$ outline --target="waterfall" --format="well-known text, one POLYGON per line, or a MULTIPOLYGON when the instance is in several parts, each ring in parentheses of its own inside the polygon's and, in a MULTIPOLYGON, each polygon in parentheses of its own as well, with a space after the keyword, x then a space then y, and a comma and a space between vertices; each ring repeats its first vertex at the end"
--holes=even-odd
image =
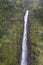
POLYGON ((27 10, 24 17, 24 29, 23 36, 22 47, 22 52, 21 61, 21 65, 27 65, 27 53, 28 55, 27 46, 27 22, 29 11, 30 10, 27 10))

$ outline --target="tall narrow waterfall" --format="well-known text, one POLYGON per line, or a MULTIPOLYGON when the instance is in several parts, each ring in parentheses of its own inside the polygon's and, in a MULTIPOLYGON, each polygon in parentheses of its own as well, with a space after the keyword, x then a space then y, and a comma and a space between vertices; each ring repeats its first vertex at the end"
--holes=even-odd
POLYGON ((30 10, 27 10, 25 15, 24 18, 24 31, 23 36, 22 47, 22 54, 21 61, 21 65, 27 65, 27 53, 28 55, 27 46, 27 22, 29 11, 30 10))

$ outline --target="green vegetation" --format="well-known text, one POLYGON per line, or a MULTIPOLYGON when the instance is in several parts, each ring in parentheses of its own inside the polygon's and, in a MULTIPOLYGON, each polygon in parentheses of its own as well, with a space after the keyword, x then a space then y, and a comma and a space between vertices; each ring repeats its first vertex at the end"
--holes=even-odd
POLYGON ((6 0, 0 0, 0 8, 1 10, 0 10, 0 65, 18 65, 18 60, 19 58, 18 57, 20 55, 20 50, 21 48, 20 47, 21 47, 21 42, 20 42, 21 41, 21 35, 22 35, 21 31, 22 31, 22 27, 23 27, 22 20, 21 19, 22 18, 22 14, 21 13, 22 11, 20 11, 14 7, 16 6, 16 2, 14 6, 13 4, 10 3, 9 1, 6 0), (21 18, 20 17, 21 16, 21 18), (18 11, 17 10, 18 10, 18 11), (20 15, 19 14, 20 14, 20 15), (21 22, 20 21, 21 21, 21 22))
MULTIPOLYGON (((31 65, 43 65, 43 50, 42 52, 43 48, 43 5, 40 4, 42 4, 42 0, 40 1, 39 2, 39 6, 35 8, 34 7, 31 14, 30 12, 30 38, 32 42, 31 47, 32 48, 31 53, 31 65)), ((37 6, 37 5, 36 4, 36 6, 37 6)))

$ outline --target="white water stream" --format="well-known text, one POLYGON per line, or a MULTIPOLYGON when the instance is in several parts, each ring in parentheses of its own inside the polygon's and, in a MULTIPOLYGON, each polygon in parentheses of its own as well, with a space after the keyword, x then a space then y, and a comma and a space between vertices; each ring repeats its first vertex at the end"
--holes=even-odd
POLYGON ((27 46, 27 22, 28 18, 29 10, 27 10, 24 17, 24 29, 23 36, 22 47, 22 52, 21 61, 21 65, 27 65, 27 56, 28 52, 27 49, 28 51, 27 46))

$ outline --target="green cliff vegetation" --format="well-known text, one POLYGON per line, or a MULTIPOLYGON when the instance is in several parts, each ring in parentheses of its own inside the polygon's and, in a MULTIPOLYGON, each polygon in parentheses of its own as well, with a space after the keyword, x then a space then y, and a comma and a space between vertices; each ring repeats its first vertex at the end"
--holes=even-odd
MULTIPOLYGON (((20 54, 20 50, 21 48, 20 47, 21 47, 21 42, 20 42, 21 40, 22 33, 21 32, 22 32, 23 24, 22 24, 22 16, 23 14, 21 12, 23 11, 20 9, 20 10, 18 8, 20 8, 19 5, 16 7, 16 3, 13 5, 12 3, 6 0, 0 0, 0 8, 1 10, 0 10, 0 65, 18 65, 18 60, 19 58, 18 58, 20 54), (20 10, 21 10, 21 11, 20 10)), ((16 1, 15 1, 16 2, 16 1)))
POLYGON ((40 1, 41 0, 34 1, 36 0, 24 0, 26 1, 22 0, 0 0, 0 65, 19 65, 20 63, 21 49, 22 42, 20 41, 22 41, 23 31, 23 25, 24 21, 23 23, 23 17, 26 9, 30 9, 29 21, 30 25, 30 35, 29 35, 31 43, 31 47, 30 51, 31 55, 31 65, 43 65, 43 5, 42 0, 40 1))
POLYGON ((43 48, 43 5, 42 1, 43 0, 39 1, 38 6, 37 4, 35 9, 34 7, 31 14, 30 12, 30 38, 32 42, 31 45, 32 50, 31 51, 31 64, 34 65, 43 65, 43 50, 42 52, 43 48))

